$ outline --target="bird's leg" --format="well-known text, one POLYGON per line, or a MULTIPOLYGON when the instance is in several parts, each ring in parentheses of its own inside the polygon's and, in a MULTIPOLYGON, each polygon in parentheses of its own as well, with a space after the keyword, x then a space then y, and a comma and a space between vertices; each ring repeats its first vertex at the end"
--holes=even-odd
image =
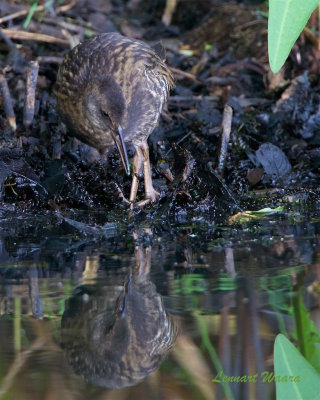
POLYGON ((137 204, 140 206, 142 206, 150 202, 155 202, 156 200, 160 195, 154 188, 152 183, 151 170, 150 162, 149 157, 149 149, 148 144, 145 142, 139 145, 143 156, 144 181, 145 187, 145 200, 142 201, 137 204))
MULTIPOLYGON (((147 277, 150 272, 151 266, 151 251, 152 249, 150 244, 146 247, 141 243, 138 242, 139 236, 142 232, 134 231, 133 236, 135 243, 135 256, 136 264, 134 268, 134 272, 137 279, 143 280, 147 277)), ((143 228, 143 234, 149 241, 152 236, 152 230, 149 228, 143 228)))
POLYGON ((133 176, 129 200, 132 206, 133 208, 133 204, 136 198, 139 182, 139 178, 141 173, 143 157, 139 146, 135 146, 135 153, 133 161, 133 176))

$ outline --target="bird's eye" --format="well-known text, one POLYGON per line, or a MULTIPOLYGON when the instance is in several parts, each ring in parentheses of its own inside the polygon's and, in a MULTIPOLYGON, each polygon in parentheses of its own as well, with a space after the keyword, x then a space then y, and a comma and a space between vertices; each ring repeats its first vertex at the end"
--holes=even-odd
POLYGON ((111 122, 110 116, 109 115, 106 111, 102 110, 101 111, 101 112, 104 118, 111 122))

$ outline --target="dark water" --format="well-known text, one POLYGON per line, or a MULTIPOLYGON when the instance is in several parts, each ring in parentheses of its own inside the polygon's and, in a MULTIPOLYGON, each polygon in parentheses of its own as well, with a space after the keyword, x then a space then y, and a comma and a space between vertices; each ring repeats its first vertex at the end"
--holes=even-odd
POLYGON ((276 334, 282 332, 290 336, 295 326, 293 299, 300 295, 311 317, 319 327, 320 321, 319 309, 320 251, 319 236, 320 224, 316 215, 303 220, 299 214, 272 217, 235 226, 201 223, 153 229, 146 221, 136 229, 107 221, 101 226, 80 224, 51 215, 16 217, 7 212, 2 215, 0 238, 1 281, 0 304, 0 399, 223 399, 275 399, 275 384, 263 381, 273 370, 273 346, 276 334), (257 381, 221 385, 222 374, 229 376, 258 376, 257 381))

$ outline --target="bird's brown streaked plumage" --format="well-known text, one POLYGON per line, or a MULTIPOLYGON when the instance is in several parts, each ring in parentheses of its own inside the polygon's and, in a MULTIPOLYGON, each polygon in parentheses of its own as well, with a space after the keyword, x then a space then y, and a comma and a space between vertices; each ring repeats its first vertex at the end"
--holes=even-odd
POLYGON ((114 282, 112 276, 106 286, 106 281, 88 286, 79 287, 74 291, 74 295, 67 301, 64 314, 61 323, 61 334, 62 344, 68 361, 76 373, 95 385, 112 388, 120 388, 134 385, 144 379, 161 364, 168 354, 177 337, 178 331, 178 322, 165 308, 163 300, 157 292, 154 284, 149 280, 135 280, 127 281, 125 286, 121 292, 121 282, 114 282), (83 301, 84 296, 89 300, 83 301))
MULTIPOLYGON (((98 274, 99 263, 88 261, 83 275, 82 284, 75 289, 71 298, 66 302, 65 309, 61 322, 61 343, 68 361, 76 373, 95 385, 111 388, 121 388, 135 385, 144 379, 161 364, 174 344, 179 332, 178 319, 167 310, 163 299, 150 279, 151 259, 151 246, 145 247, 143 243, 138 244, 139 233, 134 231, 136 265, 128 269, 122 268, 115 274, 109 269, 98 274)), ((147 228, 144 233, 149 233, 147 228)))
POLYGON ((130 197, 130 201, 135 201, 138 185, 138 176, 143 164, 145 183, 145 200, 142 204, 156 199, 158 194, 154 189, 152 183, 147 140, 158 123, 162 108, 173 85, 173 77, 165 63, 150 46, 142 42, 122 36, 117 33, 109 33, 100 35, 77 46, 68 53, 60 67, 54 91, 57 99, 58 109, 70 132, 81 140, 102 152, 109 146, 116 143, 126 170, 126 150, 120 139, 122 134, 124 142, 134 145, 136 152, 133 164, 133 179, 130 197))

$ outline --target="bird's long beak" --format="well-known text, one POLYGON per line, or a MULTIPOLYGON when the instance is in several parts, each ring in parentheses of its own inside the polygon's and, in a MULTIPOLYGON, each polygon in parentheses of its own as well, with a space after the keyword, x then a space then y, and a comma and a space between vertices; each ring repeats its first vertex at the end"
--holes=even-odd
POLYGON ((127 152, 123 136, 123 132, 121 126, 119 125, 117 129, 117 132, 113 134, 113 138, 114 140, 121 157, 121 159, 127 175, 130 175, 130 169, 127 152))

